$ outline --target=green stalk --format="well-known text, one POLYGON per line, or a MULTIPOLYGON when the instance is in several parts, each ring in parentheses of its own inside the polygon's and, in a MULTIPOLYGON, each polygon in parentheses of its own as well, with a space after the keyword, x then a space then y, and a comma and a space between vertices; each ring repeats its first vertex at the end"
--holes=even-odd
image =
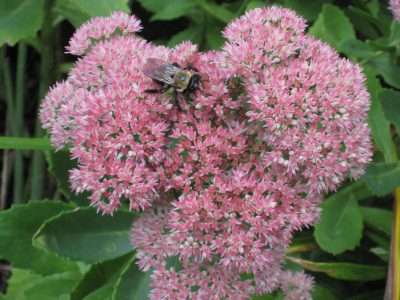
MULTIPOLYGON (((11 77, 11 73, 8 59, 6 58, 3 65, 3 69, 4 87, 4 92, 6 100, 7 106, 7 111, 8 115, 12 117, 14 114, 14 98, 12 82, 11 77)), ((14 132, 15 128, 14 129, 15 126, 12 122, 10 125, 12 132, 14 132)))
MULTIPOLYGON (((54 0, 45 0, 43 10, 44 8, 44 18, 41 30, 41 44, 42 48, 41 57, 40 75, 39 94, 39 104, 52 81, 53 61, 53 41, 52 14, 52 8, 54 4, 54 0)), ((31 192, 30 199, 41 199, 43 194, 44 178, 44 173, 45 165, 44 156, 42 152, 37 151, 33 154, 30 177, 31 179, 31 192)), ((36 120, 35 127, 35 136, 39 138, 43 136, 44 132, 38 119, 36 120)))
MULTIPOLYGON (((13 126, 14 124, 13 136, 22 136, 23 128, 24 104, 25 80, 25 72, 27 47, 22 41, 18 46, 17 68, 16 73, 15 100, 14 112, 13 117, 13 126)), ((24 173, 23 162, 23 156, 21 151, 14 151, 14 171, 13 194, 13 203, 19 203, 24 202, 22 194, 23 190, 24 173)))
POLYGON ((48 138, 28 138, 10 137, 0 136, 0 150, 9 149, 17 150, 50 151, 54 151, 54 149, 51 144, 48 138))

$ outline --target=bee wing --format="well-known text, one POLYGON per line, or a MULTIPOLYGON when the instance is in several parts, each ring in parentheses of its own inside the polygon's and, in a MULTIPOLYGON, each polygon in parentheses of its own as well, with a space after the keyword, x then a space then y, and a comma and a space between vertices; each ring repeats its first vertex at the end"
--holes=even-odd
POLYGON ((170 85, 174 85, 174 81, 173 78, 176 73, 181 69, 173 65, 169 64, 162 60, 154 58, 148 58, 143 68, 143 73, 147 76, 153 79, 170 85))

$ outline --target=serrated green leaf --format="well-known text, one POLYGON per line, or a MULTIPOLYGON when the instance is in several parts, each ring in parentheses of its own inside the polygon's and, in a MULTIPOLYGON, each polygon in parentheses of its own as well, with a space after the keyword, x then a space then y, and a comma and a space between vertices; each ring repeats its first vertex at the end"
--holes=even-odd
POLYGON ((122 271, 125 270, 127 264, 129 264, 133 256, 132 252, 128 254, 117 258, 112 260, 106 261, 102 263, 92 265, 89 271, 85 273, 85 274, 74 288, 71 294, 71 300, 79 300, 93 293, 97 290, 102 288, 106 284, 110 282, 116 283, 122 271))
POLYGON ((95 208, 78 208, 74 210, 62 213, 46 221, 41 227, 35 235, 33 240, 36 247, 47 251, 56 253, 61 256, 67 257, 73 260, 91 263, 96 263, 106 261, 128 253, 132 251, 132 247, 129 240, 130 228, 134 218, 135 214, 126 211, 120 210, 113 216, 102 216, 96 213, 95 208))
POLYGON ((132 258, 130 263, 126 267, 124 271, 121 274, 115 286, 113 295, 111 300, 143 300, 148 299, 148 295, 151 289, 150 285, 151 281, 150 276, 152 272, 142 272, 138 267, 136 263, 134 258, 132 258))
POLYGON ((347 250, 354 249, 360 242, 362 236, 363 222, 362 215, 354 196, 347 197, 331 196, 321 205, 322 209, 321 218, 315 227, 315 236, 316 240, 322 249, 333 254, 339 254, 347 250))
POLYGON ((69 171, 77 167, 76 161, 71 159, 69 152, 65 151, 61 151, 53 152, 46 152, 46 159, 48 163, 48 168, 51 173, 56 177, 59 188, 63 195, 69 200, 75 203, 80 206, 88 206, 89 202, 87 198, 88 194, 84 193, 77 195, 71 191, 69 181, 69 171))
POLYGON ((348 39, 355 39, 355 32, 353 26, 347 16, 337 7, 331 4, 324 4, 322 10, 313 26, 310 28, 309 33, 314 36, 328 43, 335 48, 339 48, 340 44, 344 41, 348 39))
POLYGON ((364 67, 364 72, 367 77, 367 84, 368 90, 371 96, 371 106, 368 115, 368 124, 371 129, 371 133, 375 146, 381 151, 385 158, 385 162, 391 162, 396 160, 392 142, 390 128, 390 124, 384 115, 381 103, 378 96, 379 91, 381 91, 382 87, 379 81, 376 76, 377 74, 375 71, 368 67, 364 67))
MULTIPOLYGON (((384 114, 387 120, 388 120, 393 124, 394 124, 397 130, 398 135, 400 136, 400 92, 394 91, 395 90, 384 89, 384 90, 379 91, 378 96, 380 100, 384 114)), ((400 72, 399 75, 400 77, 400 72)))
POLYGON ((0 0, 0 46, 6 43, 12 46, 22 39, 35 36, 42 24, 44 14, 43 9, 43 0, 0 0))
POLYGON ((33 270, 37 273, 44 275, 78 269, 75 263, 56 256, 51 253, 47 253, 32 246, 32 238, 34 234, 46 220, 63 211, 68 210, 74 207, 58 201, 31 201, 27 204, 21 205, 15 205, 10 209, 0 213, 0 257, 11 262, 13 267, 17 268, 33 270))
POLYGON ((172 20, 181 17, 185 15, 189 12, 189 10, 195 7, 195 3, 191 0, 170 0, 169 2, 168 0, 168 5, 166 6, 161 10, 160 10, 150 18, 151 21, 160 20, 172 20))
POLYGON ((321 11, 324 4, 326 3, 330 3, 333 1, 331 0, 318 0, 314 1, 304 0, 285 0, 284 2, 284 6, 294 10, 301 15, 307 19, 311 21, 312 21, 316 20, 318 16, 321 11))
POLYGON ((383 196, 395 190, 400 184, 400 163, 396 162, 391 163, 371 163, 367 168, 366 174, 364 176, 365 181, 370 189, 375 195, 379 196, 383 196))
POLYGON ((362 206, 360 209, 364 219, 364 221, 368 226, 385 233, 390 237, 392 232, 393 214, 393 212, 391 211, 379 208, 370 207, 366 207, 362 206))
POLYGON ((324 273, 330 277, 342 280, 353 281, 372 281, 376 280, 385 279, 387 270, 385 267, 369 265, 350 263, 336 263, 315 262, 301 259, 289 256, 287 256, 287 259, 299 265, 305 269, 310 271, 324 273))
POLYGON ((71 290, 76 283, 82 275, 80 272, 66 272, 43 277, 35 282, 35 285, 28 289, 24 292, 26 299, 33 300, 55 299, 62 300, 68 300, 71 290))

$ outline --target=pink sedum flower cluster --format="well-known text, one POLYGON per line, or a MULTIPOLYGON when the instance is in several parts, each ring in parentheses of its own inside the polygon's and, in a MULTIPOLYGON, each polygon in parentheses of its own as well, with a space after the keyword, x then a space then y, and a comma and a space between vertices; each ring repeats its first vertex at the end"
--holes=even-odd
POLYGON ((302 271, 296 272, 288 271, 284 271, 281 276, 281 288, 285 295, 285 300, 312 300, 312 297, 310 293, 314 286, 314 279, 310 276, 306 274, 302 271))
MULTIPOLYGON (((56 85, 45 98, 40 115, 44 128, 48 129, 55 148, 70 146, 72 157, 78 159, 78 167, 70 173, 71 187, 77 192, 89 191, 91 203, 103 213, 112 214, 120 205, 127 204, 133 210, 144 210, 143 215, 134 221, 131 238, 141 270, 152 271, 152 299, 247 299, 253 294, 271 293, 280 285, 283 276, 281 264, 294 232, 315 223, 323 193, 334 189, 347 177, 359 178, 371 158, 371 145, 366 122, 369 100, 361 70, 358 66, 341 57, 327 45, 304 34, 306 22, 290 10, 274 7, 252 10, 229 24, 223 33, 227 40, 221 51, 198 52, 196 46, 187 41, 171 49, 149 43, 136 35, 141 26, 135 17, 117 13, 108 18, 97 18, 82 26, 74 35, 68 48, 69 52, 82 56, 65 81, 56 85), (193 95, 173 97, 173 93, 149 94, 144 91, 158 86, 141 71, 148 57, 197 68, 203 79, 200 87, 193 95)), ((311 289, 312 283, 305 274, 302 279, 311 289)))
POLYGON ((389 3, 389 8, 392 12, 393 16, 394 19, 400 22, 400 0, 390 0, 389 3))

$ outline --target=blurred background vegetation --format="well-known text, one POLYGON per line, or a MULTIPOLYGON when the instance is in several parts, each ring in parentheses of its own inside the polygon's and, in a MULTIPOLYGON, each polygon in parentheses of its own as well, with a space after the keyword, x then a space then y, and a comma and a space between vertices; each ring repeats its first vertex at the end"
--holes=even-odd
MULTIPOLYGON (((383 299, 386 290, 387 299, 400 299, 399 244, 399 214, 394 203, 399 202, 400 164, 398 160, 400 124, 400 23, 392 20, 387 1, 371 0, 278 0, 274 1, 152 0, 0 0, 0 150, 1 175, 0 209, 4 210, 15 204, 19 205, 0 214, 0 258, 4 259, 0 272, 0 281, 4 282, 9 276, 8 260, 15 267, 6 299, 70 299, 102 299, 142 299, 148 291, 148 279, 135 268, 128 240, 111 256, 104 255, 103 243, 108 243, 110 229, 128 234, 132 216, 123 211, 117 222, 97 215, 90 209, 84 195, 76 196, 68 188, 68 172, 74 165, 66 151, 54 152, 37 119, 38 108, 41 100, 50 86, 65 77, 76 58, 65 53, 65 47, 76 28, 93 16, 106 16, 116 10, 131 12, 140 18, 144 27, 141 36, 157 44, 173 46, 186 39, 196 43, 202 51, 220 48, 224 41, 220 32, 230 20, 253 8, 277 4, 293 9, 308 20, 308 32, 335 47, 341 55, 359 63, 364 69, 372 102, 369 119, 374 145, 374 161, 363 178, 356 183, 347 181, 339 191, 328 196, 322 207, 321 222, 315 227, 299 233, 288 252, 287 268, 309 270, 317 279, 314 299, 383 299), (90 240, 93 223, 98 224, 97 233, 105 239, 100 242, 90 240), (125 281, 138 283, 129 289, 123 285, 125 281), (31 201, 51 198, 52 201, 31 201), (90 254, 97 248, 96 257, 90 254)), ((272 296, 263 296, 256 299, 279 299, 279 292, 272 296)))

